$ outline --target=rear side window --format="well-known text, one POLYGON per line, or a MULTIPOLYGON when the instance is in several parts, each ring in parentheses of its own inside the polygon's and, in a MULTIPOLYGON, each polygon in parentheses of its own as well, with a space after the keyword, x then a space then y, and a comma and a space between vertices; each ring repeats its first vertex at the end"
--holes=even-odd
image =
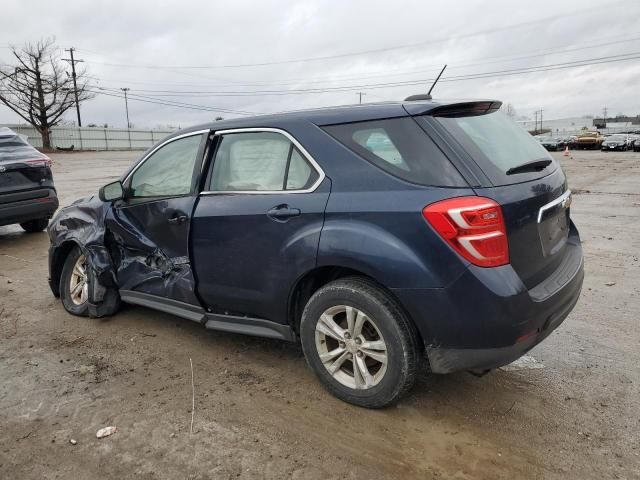
POLYGON ((242 191, 246 192, 259 191, 304 190, 311 187, 318 180, 319 175, 288 138, 279 133, 271 132, 247 132, 226 134, 222 136, 214 160, 210 189, 214 191, 242 191))
POLYGON ((399 118, 326 126, 324 130, 350 149, 383 170, 406 181, 423 185, 464 187, 468 185, 457 170, 423 130, 410 117, 399 118))
POLYGON ((539 141, 505 115, 499 111, 483 115, 440 117, 434 117, 462 146, 467 153, 471 155, 491 180, 494 185, 504 185, 537 179, 547 175, 555 170, 556 164, 552 157, 539 141), (551 164, 542 170, 535 172, 527 172, 515 174, 507 174, 509 169, 538 160, 552 160, 551 164))

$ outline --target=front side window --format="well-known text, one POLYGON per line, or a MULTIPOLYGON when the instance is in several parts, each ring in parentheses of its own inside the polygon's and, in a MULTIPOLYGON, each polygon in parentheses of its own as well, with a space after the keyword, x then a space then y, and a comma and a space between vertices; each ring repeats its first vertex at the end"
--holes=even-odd
POLYGON ((203 134, 178 139, 167 144, 157 150, 133 173, 130 186, 131 196, 135 198, 174 196, 187 195, 191 192, 194 168, 198 158, 198 152, 203 138, 203 134))
POLYGON ((278 132, 241 132, 222 135, 215 157, 210 185, 210 190, 217 191, 266 191, 299 190, 309 188, 318 178, 318 174, 288 138, 278 132))

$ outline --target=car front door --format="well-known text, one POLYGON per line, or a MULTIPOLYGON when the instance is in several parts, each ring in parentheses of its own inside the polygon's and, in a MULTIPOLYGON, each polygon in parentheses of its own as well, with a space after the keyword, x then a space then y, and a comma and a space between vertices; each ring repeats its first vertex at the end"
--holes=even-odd
POLYGON ((282 323, 287 322, 287 302, 290 288, 301 275, 315 266, 319 239, 330 189, 330 181, 319 166, 301 144, 285 131, 274 129, 240 129, 217 132, 216 152, 209 170, 206 188, 201 194, 193 216, 191 231, 192 253, 199 295, 210 312, 225 315, 242 315, 282 323))
POLYGON ((209 131, 199 131, 175 137, 158 146, 130 172, 124 182, 125 199, 113 204, 112 216, 107 225, 113 257, 117 266, 116 276, 123 299, 134 294, 153 295, 193 305, 199 304, 195 293, 195 283, 189 259, 189 237, 190 221, 197 196, 201 165, 209 131))

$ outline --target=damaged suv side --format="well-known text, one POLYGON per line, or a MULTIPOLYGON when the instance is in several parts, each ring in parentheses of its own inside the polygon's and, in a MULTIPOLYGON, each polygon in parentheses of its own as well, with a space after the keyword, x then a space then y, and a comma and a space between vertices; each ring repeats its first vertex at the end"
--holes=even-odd
POLYGON ((199 131, 170 138, 153 149, 119 181, 102 188, 99 195, 76 201, 56 214, 49 229, 51 244, 50 250, 51 286, 54 294, 62 298, 65 308, 74 314, 98 317, 114 314, 120 306, 120 292, 139 290, 189 304, 197 304, 194 279, 188 256, 188 237, 189 223, 176 212, 191 211, 195 202, 196 183, 199 179, 195 168, 196 158, 203 158, 200 148, 205 146, 208 131, 199 131), (70 282, 59 282, 71 257, 75 259, 75 264, 69 268, 76 274, 70 282), (126 201, 122 187, 123 183, 127 185, 128 192, 126 201), (148 177, 153 178, 153 185, 146 182, 148 177))
POLYGON ((96 317, 114 314, 123 302, 149 307, 201 323, 207 328, 300 342, 308 363, 325 387, 340 399, 372 409, 393 403, 412 387, 425 352, 432 372, 487 371, 515 360, 540 342, 562 323, 579 299, 583 278, 583 260, 579 234, 570 217, 571 192, 561 167, 534 138, 499 113, 500 101, 453 102, 413 101, 325 109, 219 122, 175 133, 144 154, 120 179, 101 188, 98 196, 80 200, 59 211, 50 224, 50 287, 72 314, 96 317))

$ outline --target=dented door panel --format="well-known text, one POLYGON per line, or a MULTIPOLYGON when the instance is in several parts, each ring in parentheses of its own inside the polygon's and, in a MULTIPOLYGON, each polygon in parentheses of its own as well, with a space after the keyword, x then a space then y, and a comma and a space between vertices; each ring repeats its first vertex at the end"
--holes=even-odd
POLYGON ((107 227, 110 233, 112 255, 117 264, 116 277, 120 289, 137 291, 161 296, 191 304, 199 304, 195 291, 195 282, 189 258, 189 232, 191 215, 195 200, 193 196, 164 199, 138 204, 127 204, 113 206, 113 216, 107 220, 107 227))

